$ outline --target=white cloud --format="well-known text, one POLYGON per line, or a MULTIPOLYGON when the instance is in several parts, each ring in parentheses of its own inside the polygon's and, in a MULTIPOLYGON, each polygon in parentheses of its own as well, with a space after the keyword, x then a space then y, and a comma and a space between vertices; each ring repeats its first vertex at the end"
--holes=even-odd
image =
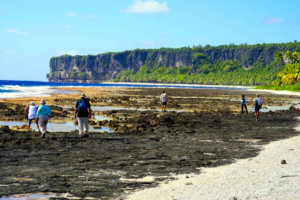
POLYGON ((268 24, 282 24, 286 22, 281 18, 275 17, 270 17, 272 18, 268 18, 264 20, 263 19, 263 23, 268 24))
POLYGON ((78 16, 77 13, 71 11, 67 13, 67 16, 72 17, 77 17, 78 16))
POLYGON ((98 18, 98 16, 94 14, 86 14, 85 17, 87 19, 94 19, 98 18))
POLYGON ((73 55, 79 55, 79 51, 75 50, 64 50, 60 52, 59 55, 66 55, 64 54, 73 55))
POLYGON ((18 35, 27 35, 30 33, 22 31, 14 29, 8 29, 7 32, 10 33, 18 35))
POLYGON ((129 6, 125 11, 129 13, 135 13, 139 14, 150 13, 165 13, 170 11, 170 10, 166 2, 162 3, 159 2, 154 0, 148 0, 144 1, 140 0, 135 0, 135 2, 134 4, 129 6))

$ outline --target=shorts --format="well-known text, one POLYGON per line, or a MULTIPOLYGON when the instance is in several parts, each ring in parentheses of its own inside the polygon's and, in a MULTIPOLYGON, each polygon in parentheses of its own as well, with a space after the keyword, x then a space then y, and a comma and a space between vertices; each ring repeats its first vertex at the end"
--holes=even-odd
POLYGON ((38 120, 36 120, 33 118, 32 119, 28 119, 28 123, 31 124, 33 119, 34 120, 35 120, 35 122, 38 126, 38 120))
POLYGON ((259 111, 261 109, 261 105, 255 105, 255 111, 259 111))
POLYGON ((162 105, 167 105, 167 102, 162 102, 162 105))

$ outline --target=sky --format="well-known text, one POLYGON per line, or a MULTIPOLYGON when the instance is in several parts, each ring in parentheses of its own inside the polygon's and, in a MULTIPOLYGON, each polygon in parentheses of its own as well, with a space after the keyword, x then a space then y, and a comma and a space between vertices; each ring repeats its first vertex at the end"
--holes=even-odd
POLYGON ((0 0, 0 80, 28 80, 47 81, 46 76, 49 71, 49 61, 51 57, 65 54, 74 55, 94 55, 107 52, 117 52, 139 48, 148 49, 167 47, 175 48, 188 46, 207 45, 241 44, 276 43, 300 41, 300 0, 294 0, 167 0, 39 0, 0 0))

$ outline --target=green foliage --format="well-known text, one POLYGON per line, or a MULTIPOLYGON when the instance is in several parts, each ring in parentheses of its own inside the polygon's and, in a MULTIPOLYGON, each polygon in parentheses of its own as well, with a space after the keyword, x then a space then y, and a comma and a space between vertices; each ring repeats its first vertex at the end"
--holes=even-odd
MULTIPOLYGON (((300 81, 300 61, 298 58, 298 54, 299 53, 295 52, 286 51, 285 55, 286 59, 287 57, 291 63, 286 63, 283 67, 280 72, 279 71, 276 78, 273 82, 273 85, 277 86, 281 86, 283 87, 287 85, 299 85, 300 81)), ((286 86, 289 87, 290 89, 290 86, 286 86)))
POLYGON ((68 71, 68 77, 70 78, 74 78, 75 76, 75 75, 74 71, 68 71))
POLYGON ((78 78, 82 80, 82 79, 86 79, 86 73, 84 72, 80 72, 82 73, 78 73, 77 76, 78 78))
POLYGON ((150 69, 146 66, 141 67, 139 71, 135 72, 132 70, 126 70, 117 75, 117 77, 114 81, 146 82, 152 82, 175 83, 188 83, 211 84, 249 85, 270 84, 275 78, 278 70, 271 65, 266 67, 257 66, 250 69, 246 69, 242 68, 239 62, 235 61, 228 61, 226 62, 220 62, 213 64, 208 64, 202 65, 197 67, 195 72, 193 74, 192 71, 193 67, 157 67, 154 69, 150 69))
POLYGON ((300 83, 295 83, 297 84, 289 85, 262 85, 255 87, 258 89, 263 89, 278 90, 282 90, 295 91, 299 92, 300 90, 300 83))

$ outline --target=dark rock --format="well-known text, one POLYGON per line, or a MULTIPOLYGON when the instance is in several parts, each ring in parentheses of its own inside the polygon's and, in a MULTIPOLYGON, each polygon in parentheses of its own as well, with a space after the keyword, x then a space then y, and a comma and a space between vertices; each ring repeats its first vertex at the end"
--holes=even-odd
POLYGON ((4 132, 10 132, 9 126, 5 125, 4 126, 0 126, 0 130, 4 132))
POLYGON ((282 164, 287 164, 286 160, 282 160, 281 163, 282 164))

